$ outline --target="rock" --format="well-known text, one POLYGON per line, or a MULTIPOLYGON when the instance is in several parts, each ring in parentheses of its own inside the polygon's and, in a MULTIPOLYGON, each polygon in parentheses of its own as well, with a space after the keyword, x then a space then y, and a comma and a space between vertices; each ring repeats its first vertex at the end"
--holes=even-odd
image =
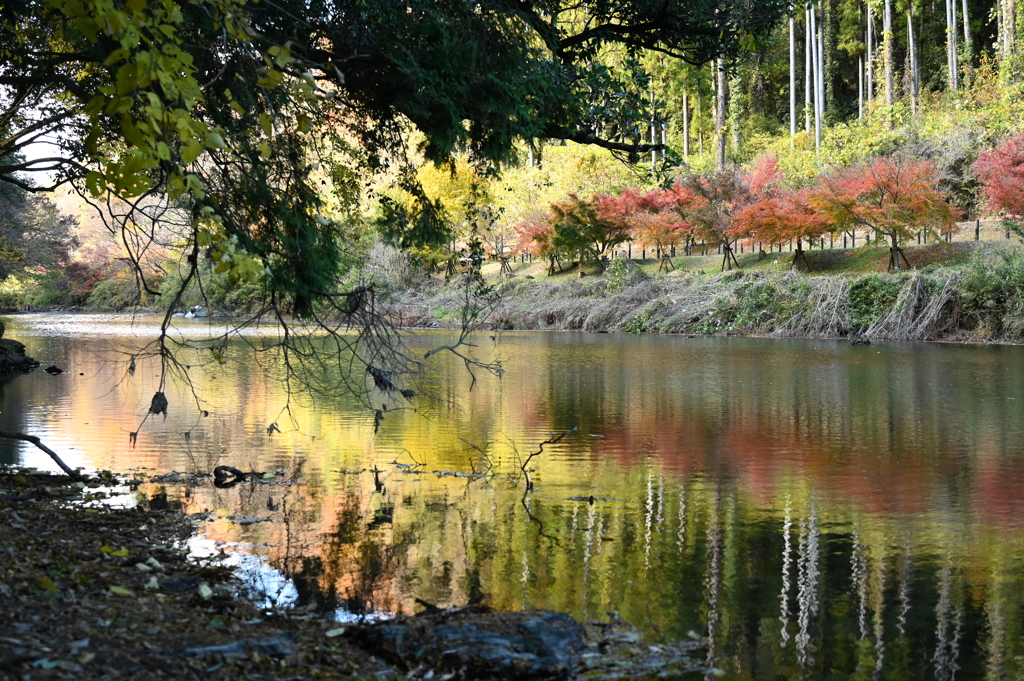
POLYGON ((65 371, 54 365, 50 365, 52 366, 47 367, 44 371, 51 375, 57 376, 65 371))
POLYGON ((185 318, 205 318, 208 316, 206 311, 203 306, 194 306, 189 309, 189 312, 184 315, 185 318))
POLYGON ((28 371, 39 366, 39 362, 26 355, 26 349, 25 345, 18 341, 12 339, 0 338, 0 373, 6 373, 18 371, 28 371))
POLYGON ((400 663, 409 663, 456 674, 460 678, 532 679, 568 677, 572 669, 575 652, 583 645, 581 625, 566 614, 536 611, 496 613, 482 612, 476 608, 456 612, 448 611, 383 623, 358 629, 353 635, 357 642, 375 655, 400 663))
POLYGON ((187 315, 184 313, 179 312, 173 314, 172 317, 177 318, 183 318, 187 315))
POLYGON ((286 657, 294 651, 294 636, 288 632, 262 641, 251 638, 229 644, 214 646, 191 648, 185 649, 185 653, 188 657, 206 659, 210 657, 227 661, 235 661, 245 659, 253 653, 270 656, 278 659, 286 657))

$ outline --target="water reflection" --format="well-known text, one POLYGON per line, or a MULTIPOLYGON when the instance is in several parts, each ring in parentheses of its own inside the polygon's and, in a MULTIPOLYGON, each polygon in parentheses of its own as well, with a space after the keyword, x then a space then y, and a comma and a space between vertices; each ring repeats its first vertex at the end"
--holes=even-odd
MULTIPOLYGON (((213 513, 204 540, 247 548, 268 599, 351 615, 415 611, 425 603, 444 607, 482 599, 499 608, 551 607, 584 619, 617 614, 656 635, 708 637, 708 661, 736 678, 999 678, 1021 674, 1024 580, 1019 569, 1024 535, 1024 439, 1024 352, 1021 348, 888 345, 853 347, 839 342, 663 338, 568 334, 509 334, 495 340, 511 371, 499 382, 485 377, 469 392, 469 378, 455 365, 437 367, 439 403, 423 399, 389 411, 376 437, 373 414, 343 397, 293 396, 294 424, 280 417, 286 401, 277 369, 235 362, 194 377, 202 403, 197 407, 180 385, 169 390, 170 417, 147 425, 133 450, 127 440, 151 398, 155 380, 143 365, 132 382, 122 382, 115 351, 139 336, 146 320, 70 323, 23 316, 7 326, 36 356, 72 369, 61 378, 36 372, 9 383, 0 399, 0 427, 29 429, 70 455, 72 465, 208 472, 221 463, 245 470, 286 470, 281 479, 223 489, 205 485, 187 494, 174 486, 143 488, 149 499, 213 513), (518 474, 522 459, 546 438, 574 427, 576 431, 530 462, 535 490, 528 492, 518 474), (241 525, 238 516, 268 520, 241 525)), ((46 463, 20 447, 16 454, 32 463, 46 463)))

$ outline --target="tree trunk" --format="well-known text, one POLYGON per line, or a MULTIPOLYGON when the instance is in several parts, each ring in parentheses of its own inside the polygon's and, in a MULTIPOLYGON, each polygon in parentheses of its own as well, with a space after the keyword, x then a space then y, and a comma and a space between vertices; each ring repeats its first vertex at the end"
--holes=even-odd
MULTIPOLYGON (((650 92, 650 143, 653 145, 657 144, 657 125, 655 107, 655 96, 653 82, 653 77, 650 92)), ((651 169, 652 173, 656 171, 657 167, 657 150, 651 149, 651 169)))
POLYGON ((908 13, 908 43, 910 59, 911 77, 911 83, 910 101, 912 114, 916 116, 917 111, 919 104, 919 87, 920 79, 918 67, 917 45, 914 31, 913 10, 912 5, 908 13))
POLYGON ((899 252, 898 238, 894 233, 891 237, 891 257, 890 266, 892 270, 897 272, 901 271, 901 268, 899 259, 900 251, 899 252))
POLYGON ((716 137, 716 163, 718 172, 724 172, 726 159, 726 119, 727 89, 726 74, 724 58, 719 57, 717 61, 717 81, 715 129, 716 137))
MULTIPOLYGON (((796 136, 797 123, 796 100, 796 50, 795 27, 795 16, 791 14, 789 20, 789 51, 790 83, 790 118, 791 148, 794 143, 792 138, 796 136)), ((793 12, 793 7, 791 3, 789 11, 793 12)))
POLYGON ((822 109, 821 94, 823 90, 821 63, 821 49, 816 11, 813 4, 810 9, 810 18, 812 49, 814 92, 815 143, 816 149, 821 147, 821 125, 822 109))
POLYGON ((894 60, 892 16, 891 0, 885 0, 884 6, 883 23, 883 42, 885 82, 885 89, 886 105, 890 107, 894 105, 894 60))
POLYGON ((687 91, 684 89, 682 105, 683 123, 683 150, 684 158, 688 158, 690 154, 690 120, 688 106, 688 98, 687 91))
POLYGON ((863 118, 864 112, 864 86, 865 82, 864 75, 864 59, 862 55, 858 57, 858 118, 863 118))
POLYGON ((824 41, 825 29, 825 21, 824 4, 822 4, 819 19, 817 23, 818 34, 817 39, 817 46, 818 68, 819 77, 818 84, 819 90, 818 95, 818 109, 819 127, 823 125, 823 121, 826 108, 826 82, 825 59, 824 41))
POLYGON ((866 11, 867 26, 866 27, 866 62, 865 69, 866 91, 866 101, 868 105, 868 109, 870 112, 870 106, 873 101, 874 37, 873 26, 873 13, 870 5, 868 5, 866 11))
POLYGON ((955 91, 958 89, 958 83, 956 59, 957 41, 957 28, 955 18, 955 14, 956 0, 945 0, 946 18, 947 54, 948 82, 950 90, 955 91))
POLYGON ((813 102, 812 97, 813 73, 813 43, 811 29, 810 9, 805 10, 805 130, 809 136, 812 131, 812 106, 813 102))
POLYGON ((971 77, 973 64, 973 42, 971 37, 968 4, 968 0, 962 0, 962 12, 964 47, 964 71, 965 79, 969 85, 971 77))

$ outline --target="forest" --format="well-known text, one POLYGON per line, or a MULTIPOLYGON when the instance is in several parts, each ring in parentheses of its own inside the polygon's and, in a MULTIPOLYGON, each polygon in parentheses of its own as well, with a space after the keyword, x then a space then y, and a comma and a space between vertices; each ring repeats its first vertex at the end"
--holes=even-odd
MULTIPOLYGON (((890 272, 910 268, 903 245, 949 240, 970 221, 999 219, 1009 236, 1024 213, 1024 137, 1020 137, 1022 45, 1017 29, 1024 10, 1011 1, 957 3, 825 0, 805 6, 732 3, 693 7, 730 31, 709 39, 693 17, 664 15, 642 28, 639 4, 604 3, 584 11, 561 5, 531 7, 545 22, 520 17, 460 25, 455 7, 423 11, 431 26, 421 36, 405 25, 389 35, 343 34, 315 9, 302 19, 336 41, 362 45, 372 54, 405 37, 452 44, 472 28, 500 38, 501 47, 471 63, 453 49, 437 60, 410 49, 399 59, 373 57, 346 78, 327 54, 316 54, 261 12, 238 14, 235 41, 267 50, 260 60, 238 55, 217 72, 206 47, 189 56, 190 74, 240 78, 249 69, 270 79, 248 92, 226 89, 222 98, 177 84, 159 90, 142 77, 134 47, 105 56, 106 76, 94 76, 95 97, 69 90, 62 96, 83 98, 79 110, 52 99, 62 86, 42 85, 46 68, 72 73, 104 55, 34 67, 39 81, 8 71, 0 81, 8 93, 3 173, 4 231, 2 304, 9 308, 91 307, 95 309, 206 306, 232 312, 278 309, 288 314, 312 310, 314 291, 377 282, 381 286, 409 285, 401 271, 449 275, 471 263, 474 248, 481 262, 545 261, 549 274, 639 251, 669 269, 672 257, 715 253, 721 270, 736 267, 738 252, 786 252, 792 268, 809 271, 803 248, 883 248, 890 272), (164 141, 154 102, 178 97, 202 102, 190 124, 167 108, 178 136, 164 141), (281 267, 305 241, 324 267, 322 282, 296 280, 281 267), (383 100, 399 91, 401 77, 419 79, 434 101, 383 100), (511 85, 518 77, 535 96, 520 103, 511 85), (461 67, 464 81, 449 87, 437 80, 461 67), (90 169, 75 160, 84 152, 101 164, 90 169), (137 106, 141 107, 135 128, 121 119, 137 106), (49 140, 61 153, 46 157, 40 140, 49 140), (608 27, 633 23, 639 29, 615 32, 608 27), (302 226, 290 238, 288 222, 297 218, 302 226), (54 114, 33 124, 33 111, 54 114), (556 84, 570 83, 568 100, 556 84)), ((88 9, 62 14, 43 2, 37 8, 54 31, 75 31, 88 9)), ((44 43, 51 38, 6 13, 4 31, 44 43)), ((87 30, 77 38, 101 54, 107 47, 87 30)), ((8 54, 11 66, 32 57, 28 49, 8 54)), ((482 4, 498 18, 509 8, 482 4)), ((183 29, 200 18, 178 15, 183 29)), ((231 8, 214 3, 211 16, 231 8)), ((145 11, 131 15, 145 27, 145 11)))

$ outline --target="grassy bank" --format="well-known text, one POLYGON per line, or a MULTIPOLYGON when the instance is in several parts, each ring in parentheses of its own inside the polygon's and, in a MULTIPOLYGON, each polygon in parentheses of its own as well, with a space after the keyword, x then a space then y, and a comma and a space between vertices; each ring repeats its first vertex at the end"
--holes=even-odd
MULTIPOLYGON (((613 260, 604 272, 593 266, 548 277, 543 263, 516 263, 512 277, 501 278, 486 269, 501 297, 487 320, 492 329, 539 329, 655 333, 769 335, 785 337, 866 337, 873 340, 950 340, 1015 342, 1024 337, 1024 253, 1016 242, 959 242, 910 247, 905 250, 913 269, 887 274, 888 251, 878 248, 808 250, 809 273, 792 270, 792 252, 740 254, 740 269, 720 273, 720 256, 675 257, 673 270, 659 272, 658 261, 613 260)), ((444 283, 436 279, 400 294, 402 319, 408 325, 445 327, 458 324, 461 306, 457 282, 444 283)))

